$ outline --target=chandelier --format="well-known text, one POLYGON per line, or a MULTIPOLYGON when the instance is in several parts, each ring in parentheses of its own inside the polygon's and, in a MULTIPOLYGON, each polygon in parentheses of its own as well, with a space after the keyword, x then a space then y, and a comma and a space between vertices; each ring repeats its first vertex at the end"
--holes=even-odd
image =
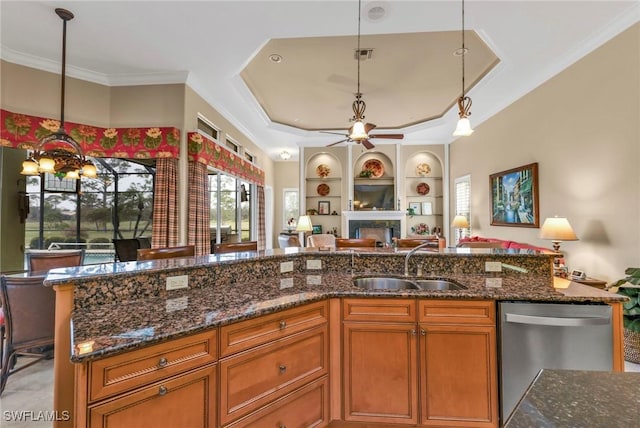
POLYGON ((464 17, 464 0, 462 0, 462 29, 461 33, 462 37, 462 48, 455 52, 461 56, 462 70, 462 94, 457 101, 459 113, 458 111, 459 119, 456 128, 453 134, 455 136, 469 136, 474 132, 468 118, 471 114, 470 109, 471 109, 472 101, 470 97, 465 95, 465 57, 469 50, 465 46, 464 17))
POLYGON ((349 135, 349 139, 356 141, 366 140, 368 137, 367 130, 365 129, 364 118, 365 118, 364 113, 366 106, 365 102, 361 99, 362 95, 360 91, 360 64, 361 60, 360 37, 361 37, 360 30, 361 18, 360 20, 361 12, 361 0, 358 1, 358 24, 357 47, 356 55, 357 65, 357 85, 356 100, 353 102, 352 107, 354 114, 352 118, 354 122, 349 135))
POLYGON ((29 158, 23 161, 21 175, 38 175, 42 173, 50 173, 60 178, 68 178, 79 179, 81 175, 86 177, 93 178, 97 176, 97 171, 95 165, 85 157, 79 144, 69 135, 64 131, 64 113, 66 66, 66 23, 75 17, 70 11, 56 7, 55 12, 63 20, 62 55, 61 88, 61 108, 59 129, 41 140, 34 148, 29 158), (47 145, 51 148, 46 149, 47 145))

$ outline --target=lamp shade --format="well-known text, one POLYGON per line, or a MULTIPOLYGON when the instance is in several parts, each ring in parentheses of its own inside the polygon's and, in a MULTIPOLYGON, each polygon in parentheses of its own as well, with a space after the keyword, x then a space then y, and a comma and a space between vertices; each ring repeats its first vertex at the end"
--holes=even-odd
POLYGON ((304 215, 298 218, 296 229, 297 232, 308 232, 313 230, 313 227, 310 216, 304 215))
POLYGON ((469 223, 466 217, 462 215, 456 215, 453 220, 452 223, 452 227, 459 228, 467 228, 469 227, 469 223))
POLYGON ((364 124, 362 121, 358 119, 353 125, 351 135, 350 133, 349 138, 355 141, 363 140, 368 138, 368 134, 366 133, 364 124))
POLYGON ((453 134, 453 136, 469 136, 474 132, 471 126, 469 119, 465 117, 463 117, 458 120, 456 129, 455 130, 453 134))
POLYGON ((555 241, 572 241, 579 240, 566 218, 558 217, 546 218, 540 230, 540 238, 555 241))

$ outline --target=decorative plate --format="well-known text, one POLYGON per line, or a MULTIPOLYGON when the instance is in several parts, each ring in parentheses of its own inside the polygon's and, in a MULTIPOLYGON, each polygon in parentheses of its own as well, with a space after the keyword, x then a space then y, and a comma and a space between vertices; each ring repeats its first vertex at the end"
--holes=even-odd
POLYGON ((416 172, 418 176, 426 176, 431 172, 431 168, 429 164, 425 163, 420 163, 422 164, 418 164, 416 168, 416 172))
POLYGON ((428 194, 430 191, 430 186, 426 183, 422 182, 418 184, 416 190, 418 194, 423 195, 423 196, 428 194))
POLYGON ((322 183, 317 186, 317 193, 321 196, 327 196, 330 192, 330 188, 328 184, 322 183))
POLYGON ((375 159, 368 159, 363 165, 362 171, 368 170, 372 172, 371 178, 380 178, 384 173, 384 167, 383 163, 379 160, 375 159))
POLYGON ((319 177, 324 178, 328 177, 330 173, 330 169, 328 165, 324 164, 319 164, 316 169, 316 173, 318 176, 319 177))

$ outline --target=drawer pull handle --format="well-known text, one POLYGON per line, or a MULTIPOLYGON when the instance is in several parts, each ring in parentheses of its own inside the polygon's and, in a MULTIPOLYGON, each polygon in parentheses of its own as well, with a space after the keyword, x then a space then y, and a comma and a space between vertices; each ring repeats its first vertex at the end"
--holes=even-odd
POLYGON ((279 325, 280 329, 284 329, 286 326, 286 321, 282 320, 279 323, 279 325))
POLYGON ((426 336, 426 331, 423 329, 421 329, 421 334, 422 336, 426 336))
POLYGON ((160 386, 159 388, 159 392, 158 392, 160 396, 165 396, 168 391, 168 389, 164 386, 160 386))
POLYGON ((164 358, 160 358, 158 364, 160 368, 167 366, 168 362, 168 360, 167 359, 163 357, 164 358))
POLYGON ((281 424, 278 425, 278 428, 286 428, 286 426, 285 425, 281 423, 281 424))
POLYGON ((279 369, 280 373, 282 373, 286 372, 286 366, 281 364, 280 366, 279 364, 279 369))
POLYGON ((417 334, 416 330, 414 329, 411 330, 411 335, 414 336, 418 335, 417 334))

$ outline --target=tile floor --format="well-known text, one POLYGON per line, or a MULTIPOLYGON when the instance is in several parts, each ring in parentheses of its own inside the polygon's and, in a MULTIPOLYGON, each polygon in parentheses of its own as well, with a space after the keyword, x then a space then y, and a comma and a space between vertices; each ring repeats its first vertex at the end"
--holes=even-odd
MULTIPOLYGON (((43 415, 38 412, 52 411, 53 405, 53 360, 45 360, 10 377, 0 400, 0 427, 5 428, 41 428, 53 426, 51 421, 37 419, 43 415), (16 414, 15 411, 22 411, 23 421, 12 420, 16 414)), ((640 364, 625 362, 625 371, 634 372, 640 372, 640 364)))

